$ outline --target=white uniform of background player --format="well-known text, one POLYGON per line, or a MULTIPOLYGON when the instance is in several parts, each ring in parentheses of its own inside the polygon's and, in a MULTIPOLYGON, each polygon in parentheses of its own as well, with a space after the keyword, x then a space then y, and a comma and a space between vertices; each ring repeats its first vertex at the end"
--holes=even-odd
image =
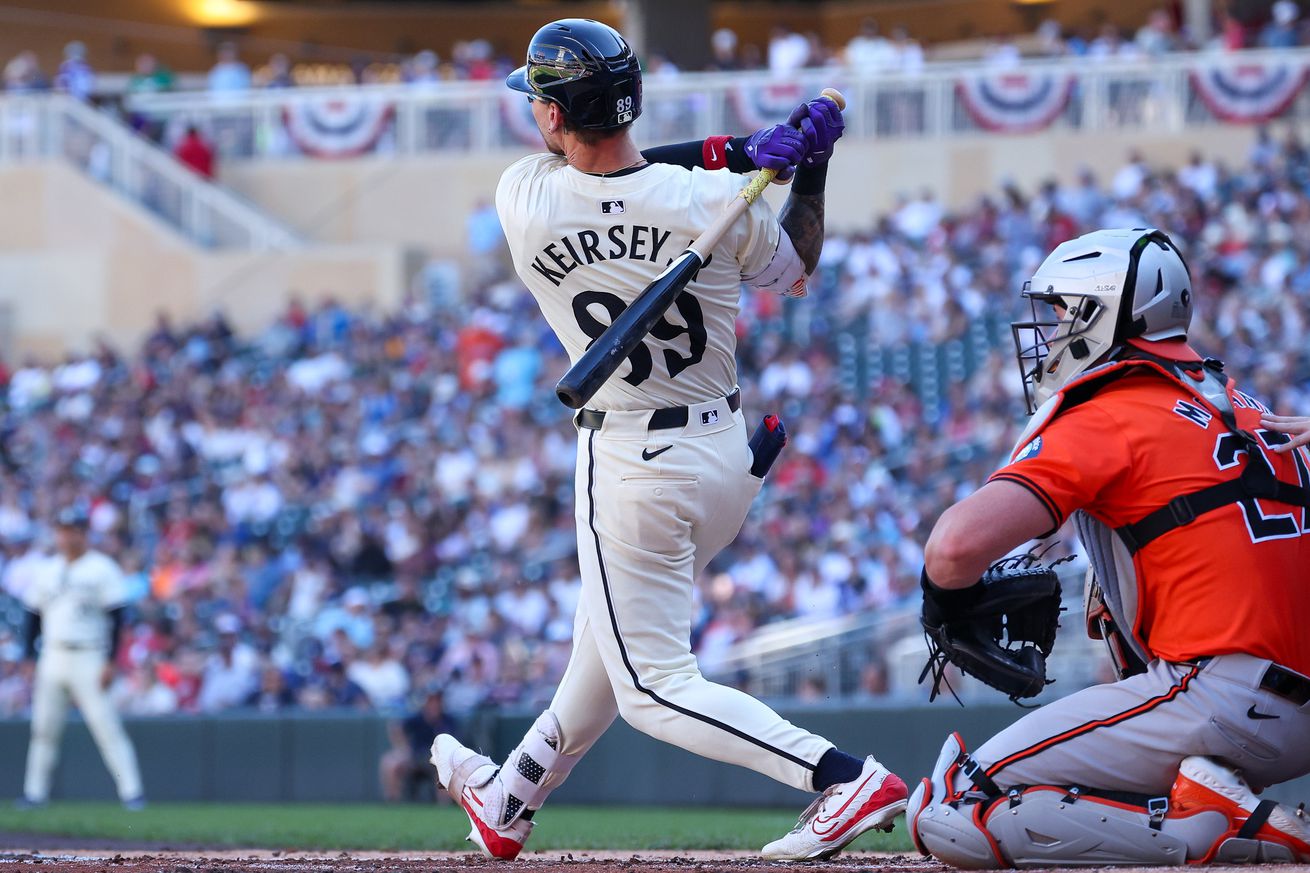
MULTIPOLYGON (((829 821, 842 838, 825 844, 812 834, 765 850, 776 858, 832 854, 864 830, 887 823, 904 806, 905 786, 870 757, 866 762, 838 752, 830 741, 786 721, 764 704, 737 689, 711 683, 701 675, 690 647, 694 578, 736 536, 758 491, 736 380, 735 331, 741 284, 803 294, 806 265, 762 198, 725 234, 709 260, 647 339, 579 414, 576 518, 582 589, 575 620, 572 657, 551 704, 493 780, 491 761, 439 736, 433 755, 442 781, 471 816, 474 839, 493 857, 514 857, 531 828, 530 816, 618 715, 641 731, 704 756, 756 770, 803 791, 822 790, 839 783, 862 797, 829 821), (889 793, 859 812, 881 788, 889 793), (826 769, 845 775, 823 780, 826 769)), ((496 194, 497 209, 519 274, 572 360, 739 194, 744 182, 733 173, 636 162, 601 175, 583 172, 558 153, 524 157, 505 171, 496 194)), ((556 39, 575 45, 598 42, 612 65, 622 38, 601 24, 571 20, 540 30, 529 53, 556 58, 556 39)))
POLYGON ((65 509, 57 532, 58 553, 42 565, 22 594, 23 606, 40 615, 41 645, 35 674, 31 735, 24 786, 24 800, 31 806, 47 802, 70 697, 77 705, 114 780, 120 799, 133 808, 141 804, 142 786, 136 754, 107 693, 111 626, 110 611, 126 604, 127 586, 120 567, 104 553, 86 548, 85 517, 65 509))

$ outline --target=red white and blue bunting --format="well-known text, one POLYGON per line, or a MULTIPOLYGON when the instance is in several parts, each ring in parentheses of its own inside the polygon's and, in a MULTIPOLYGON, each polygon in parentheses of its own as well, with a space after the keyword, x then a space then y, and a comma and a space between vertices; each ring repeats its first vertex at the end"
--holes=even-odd
POLYGON ((1075 76, 1071 74, 1013 72, 992 74, 963 78, 957 82, 956 92, 965 110, 978 126, 988 131, 1013 134, 1038 131, 1047 128, 1068 106, 1075 84, 1075 76))
POLYGON ((327 98, 323 99, 295 99, 282 107, 282 117, 288 136, 303 153, 317 158, 337 158, 352 157, 374 151, 393 117, 394 108, 390 103, 374 99, 358 98, 327 98))
POLYGON ((761 87, 756 84, 738 86, 729 91, 730 101, 743 133, 783 122, 791 111, 800 103, 810 98, 818 89, 810 92, 804 84, 794 81, 777 81, 761 87))
POLYGON ((1191 70, 1191 82, 1198 96, 1215 117, 1228 123, 1263 123, 1282 115, 1291 105, 1310 77, 1310 68, 1303 59, 1232 64, 1218 64, 1191 70))

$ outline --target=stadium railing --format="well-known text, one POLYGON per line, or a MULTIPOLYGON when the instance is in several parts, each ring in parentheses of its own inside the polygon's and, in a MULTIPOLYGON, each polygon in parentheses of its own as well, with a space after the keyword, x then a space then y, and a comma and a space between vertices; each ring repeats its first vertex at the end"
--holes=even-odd
POLYGON ((0 166, 53 158, 65 160, 168 224, 190 240, 206 248, 283 249, 299 245, 295 234, 224 187, 209 182, 176 161, 172 156, 110 114, 61 94, 0 97, 0 166))
MULTIPOLYGON (((1146 59, 1031 59, 1010 70, 984 64, 933 64, 915 73, 868 73, 841 67, 805 69, 783 80, 763 71, 651 75, 646 81, 646 109, 636 133, 642 143, 678 141, 719 133, 743 133, 781 118, 795 103, 830 85, 842 89, 849 101, 847 134, 862 138, 929 138, 993 132, 1023 133, 1038 130, 1175 132, 1237 121, 1258 121, 1281 116, 1310 117, 1305 85, 1310 49, 1181 53, 1146 59)), ((526 101, 497 81, 262 90, 238 94, 195 92, 130 95, 125 102, 128 111, 164 124, 173 135, 191 122, 212 133, 226 158, 462 153, 539 147, 540 141, 526 101)))
MULTIPOLYGON (((905 704, 918 701, 928 693, 917 681, 927 655, 915 596, 910 603, 819 620, 800 618, 765 625, 731 647, 722 659, 704 669, 709 676, 723 682, 744 686, 761 697, 776 699, 804 699, 806 683, 815 683, 825 701, 849 701, 877 696, 883 704, 905 704), (872 663, 882 670, 886 689, 873 696, 862 684, 863 672, 872 663)), ((1083 575, 1081 571, 1062 573, 1065 618, 1048 664, 1048 674, 1058 682, 1041 696, 1041 701, 1060 697, 1103 680, 1099 670, 1106 660, 1102 645, 1083 634, 1083 575)), ((981 683, 952 670, 950 684, 961 699, 994 699, 999 695, 981 683)))

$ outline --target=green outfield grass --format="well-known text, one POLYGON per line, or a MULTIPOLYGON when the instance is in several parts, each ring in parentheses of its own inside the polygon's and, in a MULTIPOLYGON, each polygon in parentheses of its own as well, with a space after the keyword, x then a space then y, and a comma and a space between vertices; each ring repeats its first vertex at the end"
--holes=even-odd
MULTIPOLYGON (((28 812, 0 806, 0 833, 24 833, 166 844, 171 847, 232 847, 286 849, 365 849, 411 851, 456 851, 471 848, 464 840, 469 826, 462 812, 452 806, 156 804, 139 813, 126 812, 116 804, 67 802, 28 812)), ((755 850, 790 829, 798 811, 643 808, 560 807, 545 808, 537 817, 538 826, 529 845, 533 849, 738 849, 755 850)), ((893 834, 867 833, 852 848, 902 852, 911 850, 902 818, 893 834)))

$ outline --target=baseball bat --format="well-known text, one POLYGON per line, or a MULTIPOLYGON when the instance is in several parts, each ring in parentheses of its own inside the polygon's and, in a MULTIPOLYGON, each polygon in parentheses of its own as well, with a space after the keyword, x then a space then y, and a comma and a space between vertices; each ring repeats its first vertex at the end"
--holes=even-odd
MULTIPOLYGON (((776 171, 764 168, 698 237, 646 287, 569 369, 556 385, 556 392, 560 402, 572 409, 580 409, 613 374, 627 357, 645 338, 706 261, 727 230, 749 208, 776 176, 776 171)), ((846 108, 845 98, 836 89, 826 88, 819 95, 834 102, 840 110, 846 108)))

